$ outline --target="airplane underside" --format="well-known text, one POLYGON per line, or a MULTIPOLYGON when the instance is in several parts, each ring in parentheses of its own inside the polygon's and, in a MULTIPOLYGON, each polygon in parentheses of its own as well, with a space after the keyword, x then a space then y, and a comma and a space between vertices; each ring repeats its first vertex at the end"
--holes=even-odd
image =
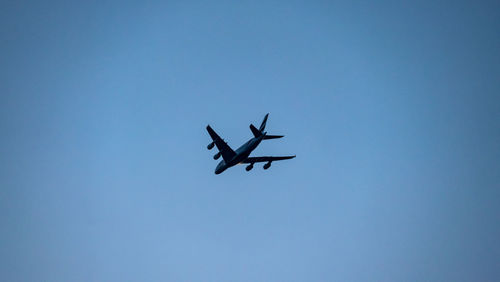
POLYGON ((296 157, 295 155, 291 156, 271 156, 249 157, 253 150, 264 140, 282 138, 284 135, 269 135, 264 131, 269 113, 268 115, 267 113, 258 130, 253 124, 249 125, 254 137, 249 140, 235 151, 208 125, 206 128, 213 141, 207 145, 207 149, 210 150, 217 146, 218 152, 212 157, 216 160, 221 157, 224 159, 220 161, 215 170, 215 174, 219 174, 231 167, 237 164, 248 164, 245 169, 248 171, 252 170, 255 163, 260 162, 267 162, 262 166, 265 170, 269 169, 273 161, 277 161, 291 159, 296 157))

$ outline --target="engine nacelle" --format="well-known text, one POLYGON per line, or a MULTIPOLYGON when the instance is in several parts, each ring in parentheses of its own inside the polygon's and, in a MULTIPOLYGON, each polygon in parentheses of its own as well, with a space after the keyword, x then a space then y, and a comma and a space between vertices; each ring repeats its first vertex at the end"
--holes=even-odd
POLYGON ((271 166, 271 162, 267 162, 269 163, 267 163, 262 167, 266 170, 271 166))
POLYGON ((245 169, 247 170, 245 171, 249 171, 253 168, 253 164, 248 165, 245 169))
POLYGON ((214 160, 217 160, 219 157, 220 159, 221 153, 219 152, 217 153, 213 156, 214 160))
POLYGON ((207 147, 208 150, 211 150, 214 146, 215 145, 214 142, 212 142, 208 144, 207 147))

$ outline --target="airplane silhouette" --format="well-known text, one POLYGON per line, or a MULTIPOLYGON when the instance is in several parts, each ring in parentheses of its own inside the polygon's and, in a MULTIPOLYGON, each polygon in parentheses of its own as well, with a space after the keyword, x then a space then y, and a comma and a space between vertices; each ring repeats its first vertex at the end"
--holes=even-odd
POLYGON ((207 145, 207 149, 211 150, 215 145, 219 151, 212 157, 216 160, 222 156, 223 160, 220 161, 215 170, 215 174, 219 174, 231 167, 238 164, 250 164, 246 167, 246 171, 250 171, 253 167, 254 163, 261 162, 267 162, 262 168, 267 169, 271 166, 271 162, 275 161, 291 159, 297 156, 279 156, 275 157, 271 156, 249 157, 252 151, 260 144, 262 140, 282 138, 284 135, 268 135, 264 131, 269 113, 264 116, 264 118, 259 129, 258 129, 252 124, 250 124, 250 128, 254 136, 254 137, 241 146, 234 152, 227 143, 208 125, 206 128, 213 141, 207 145))

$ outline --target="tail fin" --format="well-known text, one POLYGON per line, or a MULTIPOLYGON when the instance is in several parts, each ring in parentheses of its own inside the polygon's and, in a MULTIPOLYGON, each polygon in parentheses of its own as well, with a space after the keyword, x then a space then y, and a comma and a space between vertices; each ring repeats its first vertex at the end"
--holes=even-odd
POLYGON ((263 132, 266 126, 266 124, 268 117, 269 113, 267 113, 264 118, 259 129, 260 132, 263 132))
POLYGON ((258 137, 262 135, 262 132, 257 129, 253 124, 250 124, 250 128, 254 136, 254 137, 258 137))
MULTIPOLYGON (((266 114, 263 120, 259 129, 258 129, 252 124, 250 124, 250 129, 255 137, 259 137, 263 135, 264 134, 263 131, 265 130, 266 124, 268 117, 269 113, 267 114, 266 114)), ((267 135, 267 134, 262 138, 265 140, 272 139, 276 139, 284 137, 283 135, 267 135)))

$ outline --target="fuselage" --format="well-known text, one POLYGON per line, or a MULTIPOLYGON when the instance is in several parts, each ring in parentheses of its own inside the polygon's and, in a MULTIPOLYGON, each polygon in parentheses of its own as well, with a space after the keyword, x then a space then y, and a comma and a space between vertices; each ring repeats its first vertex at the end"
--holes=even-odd
POLYGON ((215 170, 215 174, 219 174, 221 173, 230 167, 231 167, 242 162, 243 161, 248 158, 251 153, 261 142, 266 134, 265 133, 258 137, 255 137, 251 139, 241 146, 236 150, 235 151, 236 155, 229 161, 226 164, 225 160, 221 160, 217 166, 215 170))

